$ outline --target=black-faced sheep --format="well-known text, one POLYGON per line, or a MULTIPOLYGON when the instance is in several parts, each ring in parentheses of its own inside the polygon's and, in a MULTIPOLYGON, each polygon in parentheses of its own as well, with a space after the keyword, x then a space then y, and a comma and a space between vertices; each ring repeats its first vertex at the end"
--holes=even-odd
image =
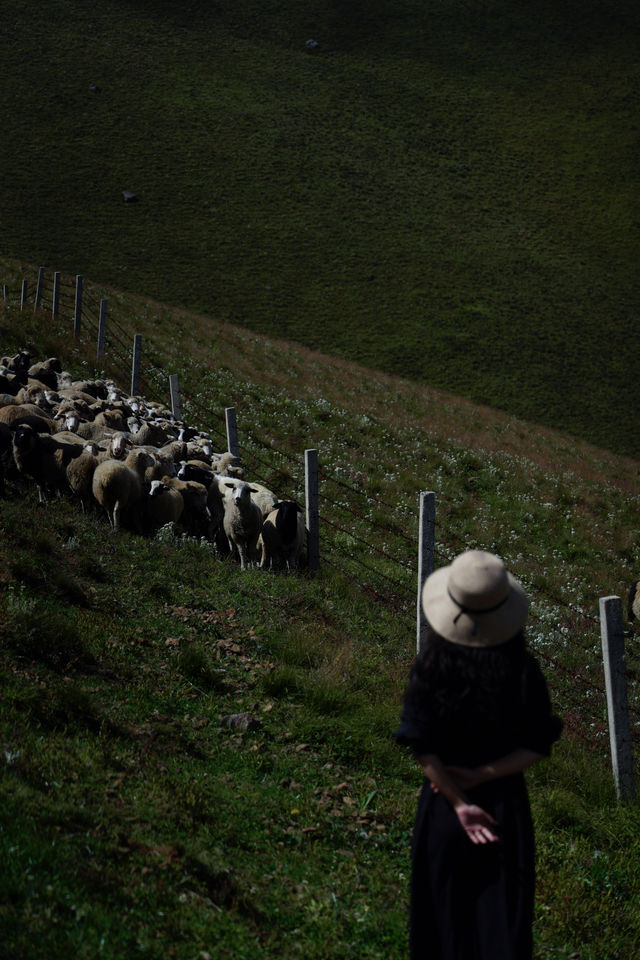
POLYGON ((35 363, 29 367, 28 372, 29 378, 38 380, 52 390, 56 390, 58 385, 58 374, 62 372, 60 362, 57 358, 53 357, 47 360, 35 363))
POLYGON ((264 521, 258 543, 258 553, 261 557, 260 566, 270 568, 280 569, 285 568, 296 569, 301 558, 305 537, 305 526, 301 507, 293 501, 280 501, 275 508, 268 515, 264 521))
POLYGON ((154 480, 151 484, 149 495, 146 500, 145 509, 145 524, 147 532, 151 533, 167 524, 177 525, 184 511, 184 499, 180 492, 161 480, 154 480))
POLYGON ((28 376, 28 370, 31 365, 31 356, 28 352, 23 350, 12 357, 4 357, 0 358, 0 364, 18 377, 22 384, 26 384, 28 376))
POLYGON ((193 481, 204 485, 207 490, 207 504, 209 512, 209 524, 206 536, 215 543, 218 550, 222 555, 227 555, 229 551, 229 543, 223 527, 225 495, 224 480, 207 467, 189 462, 182 463, 178 471, 178 479, 185 481, 193 481))
POLYGON ((15 396, 23 386, 23 384, 20 378, 6 368, 0 368, 0 392, 5 393, 11 396, 15 396))
POLYGON ((188 535, 200 537, 206 537, 209 530, 210 516, 207 504, 208 494, 206 487, 199 483, 192 481, 184 481, 176 477, 164 476, 161 481, 178 492, 183 496, 184 510, 181 520, 181 524, 188 535))
POLYGON ((41 434, 28 424, 20 424, 13 435, 13 455, 16 466, 20 473, 34 480, 37 486, 41 504, 46 502, 46 492, 62 493, 69 490, 66 472, 68 464, 82 453, 83 448, 76 443, 66 443, 55 439, 48 434, 41 434))

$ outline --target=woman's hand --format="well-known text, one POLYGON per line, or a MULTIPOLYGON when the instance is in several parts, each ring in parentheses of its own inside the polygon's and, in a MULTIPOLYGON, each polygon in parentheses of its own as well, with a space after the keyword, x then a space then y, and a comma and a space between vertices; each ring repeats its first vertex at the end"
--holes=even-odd
POLYGON ((461 825, 473 844, 483 844, 499 842, 499 837, 493 828, 498 825, 493 817, 479 806, 467 803, 455 805, 455 812, 461 825))

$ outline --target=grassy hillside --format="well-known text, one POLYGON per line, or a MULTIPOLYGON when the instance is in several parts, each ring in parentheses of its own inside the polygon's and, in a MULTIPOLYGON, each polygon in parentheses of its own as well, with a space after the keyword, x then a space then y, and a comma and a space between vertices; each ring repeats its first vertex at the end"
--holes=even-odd
MULTIPOLYGON (((111 534, 105 519, 58 500, 42 512, 33 489, 11 483, 0 514, 0 640, 3 699, 0 709, 0 842, 4 868, 0 903, 5 955, 22 959, 131 955, 186 958, 399 958, 405 957, 410 834, 420 778, 416 767, 391 741, 413 649, 417 494, 423 488, 437 491, 437 564, 470 545, 496 549, 527 585, 532 601, 529 641, 540 658, 567 729, 553 759, 529 773, 539 849, 535 931, 537 958, 611 960, 636 956, 640 945, 639 807, 616 805, 609 766, 596 598, 623 591, 640 566, 637 463, 439 392, 288 344, 110 291, 110 332, 104 370, 127 385, 126 347, 133 332, 142 332, 146 396, 167 400, 167 373, 178 373, 188 420, 220 433, 223 407, 236 404, 242 450, 250 475, 301 498, 303 448, 320 449, 323 570, 315 580, 241 571, 200 543, 111 534), (237 713, 251 717, 249 730, 234 725, 237 713)), ((7 352, 29 344, 38 356, 60 355, 73 373, 94 373, 93 331, 74 342, 67 319, 54 326, 46 315, 11 307, 0 313, 0 341, 7 352)), ((628 664, 634 732, 640 719, 636 643, 630 636, 628 664)), ((90 287, 88 305, 106 291, 90 287)))
POLYGON ((104 0, 89 7, 78 0, 31 2, 27 18, 18 0, 3 4, 0 175, 5 186, 0 221, 3 254, 159 298, 259 332, 292 340, 501 408, 530 421, 557 427, 619 452, 636 455, 633 412, 638 406, 638 126, 638 6, 630 0, 611 5, 600 0, 479 3, 405 0, 221 3, 104 0), (124 204, 122 190, 135 191, 140 202, 124 204), (320 44, 313 54, 304 47, 309 38, 320 44))

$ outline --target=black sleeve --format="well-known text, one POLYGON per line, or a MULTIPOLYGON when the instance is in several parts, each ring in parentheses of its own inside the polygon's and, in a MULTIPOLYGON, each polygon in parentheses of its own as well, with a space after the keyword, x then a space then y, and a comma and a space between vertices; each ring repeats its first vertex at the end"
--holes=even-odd
POLYGON ((535 658, 531 656, 528 660, 524 678, 523 703, 523 714, 521 731, 520 746, 546 756, 550 754, 552 745, 560 736, 563 724, 561 719, 553 713, 546 681, 535 658))
POLYGON ((400 745, 411 747, 417 755, 439 753, 439 746, 438 723, 430 708, 427 695, 414 670, 412 672, 404 699, 400 726, 395 735, 396 742, 400 745))

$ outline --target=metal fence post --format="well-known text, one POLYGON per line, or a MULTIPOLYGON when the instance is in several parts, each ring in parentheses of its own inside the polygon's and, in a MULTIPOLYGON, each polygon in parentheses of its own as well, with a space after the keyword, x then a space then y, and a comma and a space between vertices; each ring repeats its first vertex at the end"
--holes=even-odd
POLYGON ((181 420, 180 400, 179 393, 178 375, 174 374, 175 375, 170 375, 169 380, 172 412, 174 417, 177 421, 181 420))
POLYGON ((305 486, 308 565, 309 572, 313 574, 319 570, 319 495, 318 470, 318 450, 308 448, 305 452, 305 486))
POLYGON ((38 271, 34 308, 34 312, 38 310, 41 302, 44 279, 45 268, 41 266, 38 271))
POLYGON ((142 334, 135 334, 134 338, 132 362, 131 391, 131 395, 134 396, 138 394, 139 388, 141 363, 142 341, 142 334))
POLYGON ((97 359, 102 359, 104 356, 106 337, 107 307, 108 302, 107 299, 101 299, 100 304, 98 330, 97 349, 97 359))
POLYGON ((632 799, 635 795, 635 787, 631 733, 628 706, 622 607, 620 598, 616 596, 610 596, 599 599, 601 630, 612 762, 613 772, 618 800, 632 799))
POLYGON ((21 304, 20 309, 23 310, 26 304, 27 298, 27 280, 25 277, 22 281, 21 290, 21 304))
POLYGON ((434 571, 435 533, 435 492, 420 492, 420 501, 418 560, 417 611, 417 637, 416 652, 420 653, 425 641, 428 624, 422 608, 422 590, 426 579, 434 571))
POLYGON ((75 303, 74 328, 74 334, 77 338, 80 334, 82 311, 83 279, 81 275, 76 275, 75 303))
POLYGON ((52 301, 52 319, 56 319, 59 312, 60 294, 61 272, 54 272, 53 280, 52 301))
POLYGON ((237 427, 236 411, 234 407, 229 407, 225 409, 225 414, 227 438, 227 444, 228 450, 235 457, 239 457, 239 451, 237 427))

